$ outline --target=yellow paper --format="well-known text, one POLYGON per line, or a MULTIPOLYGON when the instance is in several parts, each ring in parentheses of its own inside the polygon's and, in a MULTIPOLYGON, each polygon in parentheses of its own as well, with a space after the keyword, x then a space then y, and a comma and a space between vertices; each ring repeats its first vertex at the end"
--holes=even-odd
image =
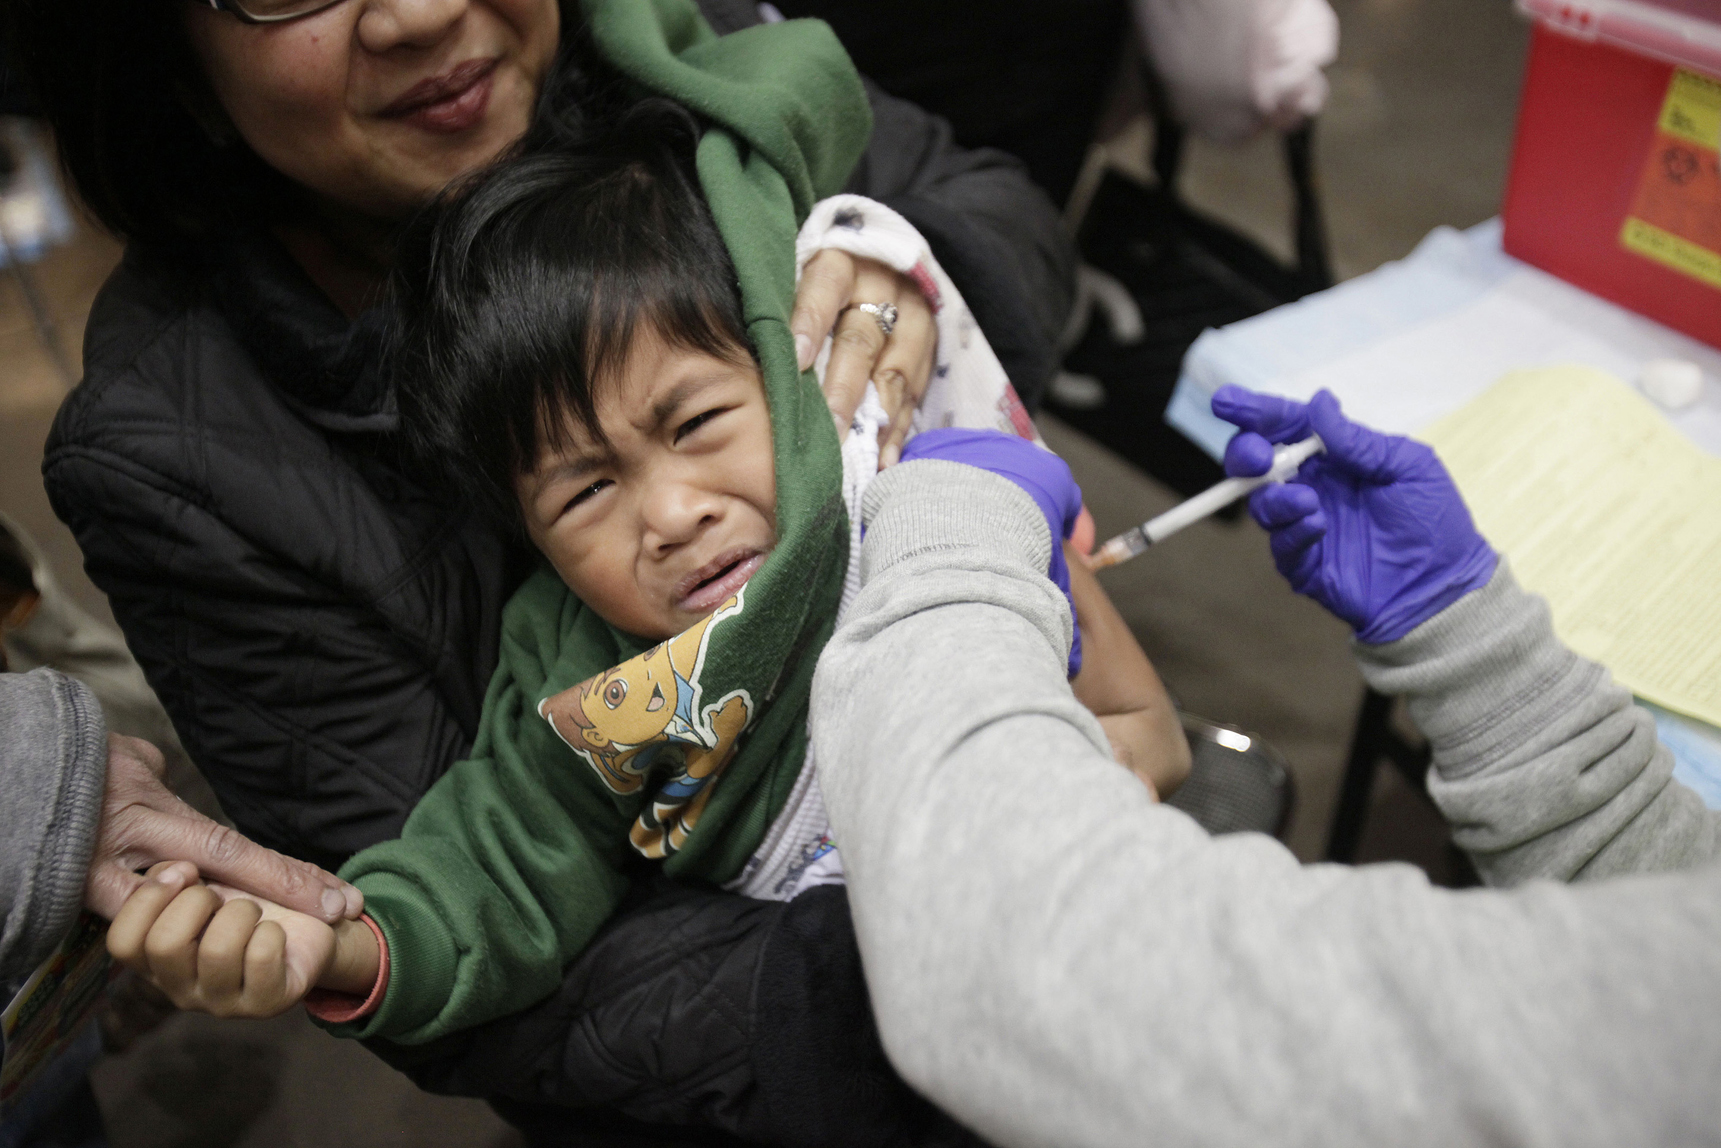
POLYGON ((1510 373, 1474 401, 1417 435, 1435 447, 1457 482, 1484 536, 1508 558, 1521 585, 1548 598, 1558 634, 1578 653, 1606 666, 1640 698, 1721 726, 1721 460, 1707 455, 1671 426, 1655 408, 1616 378, 1590 367, 1568 366, 1510 373))

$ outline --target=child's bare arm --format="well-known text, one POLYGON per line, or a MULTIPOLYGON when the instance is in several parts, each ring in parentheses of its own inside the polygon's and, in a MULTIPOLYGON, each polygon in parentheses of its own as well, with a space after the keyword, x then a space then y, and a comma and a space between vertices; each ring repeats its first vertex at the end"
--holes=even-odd
POLYGON ((180 1008, 226 1017, 270 1017, 287 1010, 316 986, 364 996, 379 976, 380 953, 369 925, 345 919, 332 928, 312 917, 243 896, 228 897, 198 880, 194 866, 180 862, 158 865, 121 908, 108 930, 109 953, 159 987, 180 1008))
POLYGON ((1072 683, 1075 696, 1100 719, 1118 761, 1151 785, 1158 796, 1169 794, 1187 777, 1191 761, 1188 743, 1172 703, 1148 658, 1084 561, 1066 542, 1072 596, 1083 645, 1082 668, 1072 683))

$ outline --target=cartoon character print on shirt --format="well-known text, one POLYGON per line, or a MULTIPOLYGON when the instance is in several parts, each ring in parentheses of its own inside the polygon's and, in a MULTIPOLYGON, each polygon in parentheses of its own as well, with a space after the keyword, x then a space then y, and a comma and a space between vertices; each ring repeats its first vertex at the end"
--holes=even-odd
POLYGON ((615 794, 634 794, 656 774, 669 773, 629 831, 630 841, 639 853, 660 860, 679 850, 695 826, 754 711, 749 691, 737 689, 706 705, 702 677, 710 636, 722 621, 743 611, 745 587, 716 611, 687 630, 602 673, 541 701, 537 710, 567 745, 598 773, 605 785, 615 794))

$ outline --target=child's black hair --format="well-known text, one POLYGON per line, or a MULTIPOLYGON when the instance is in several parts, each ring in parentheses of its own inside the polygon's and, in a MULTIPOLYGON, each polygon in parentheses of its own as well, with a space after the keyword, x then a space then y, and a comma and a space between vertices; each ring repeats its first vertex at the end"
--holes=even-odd
POLYGON ((750 354, 734 268, 697 184, 692 157, 700 128, 686 109, 664 99, 634 105, 594 137, 564 140, 499 164, 447 193, 407 229, 400 246, 394 287, 398 316, 392 362, 403 433, 411 452, 445 478, 470 486, 495 511, 515 516, 514 482, 547 451, 562 448, 569 416, 600 442, 593 389, 619 367, 637 331, 648 325, 671 346, 732 359, 750 354))

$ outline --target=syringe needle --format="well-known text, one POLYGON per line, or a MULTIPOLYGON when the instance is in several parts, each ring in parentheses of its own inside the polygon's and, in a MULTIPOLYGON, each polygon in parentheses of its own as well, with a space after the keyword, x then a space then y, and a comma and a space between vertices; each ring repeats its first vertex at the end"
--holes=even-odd
POLYGON ((1212 514, 1267 483, 1290 479, 1303 463, 1325 448, 1318 436, 1312 435, 1299 443, 1276 446, 1272 464, 1267 472, 1261 476, 1229 478, 1148 521, 1109 540, 1095 551, 1088 561, 1090 569, 1099 569, 1118 564, 1136 556, 1155 543, 1212 514))

